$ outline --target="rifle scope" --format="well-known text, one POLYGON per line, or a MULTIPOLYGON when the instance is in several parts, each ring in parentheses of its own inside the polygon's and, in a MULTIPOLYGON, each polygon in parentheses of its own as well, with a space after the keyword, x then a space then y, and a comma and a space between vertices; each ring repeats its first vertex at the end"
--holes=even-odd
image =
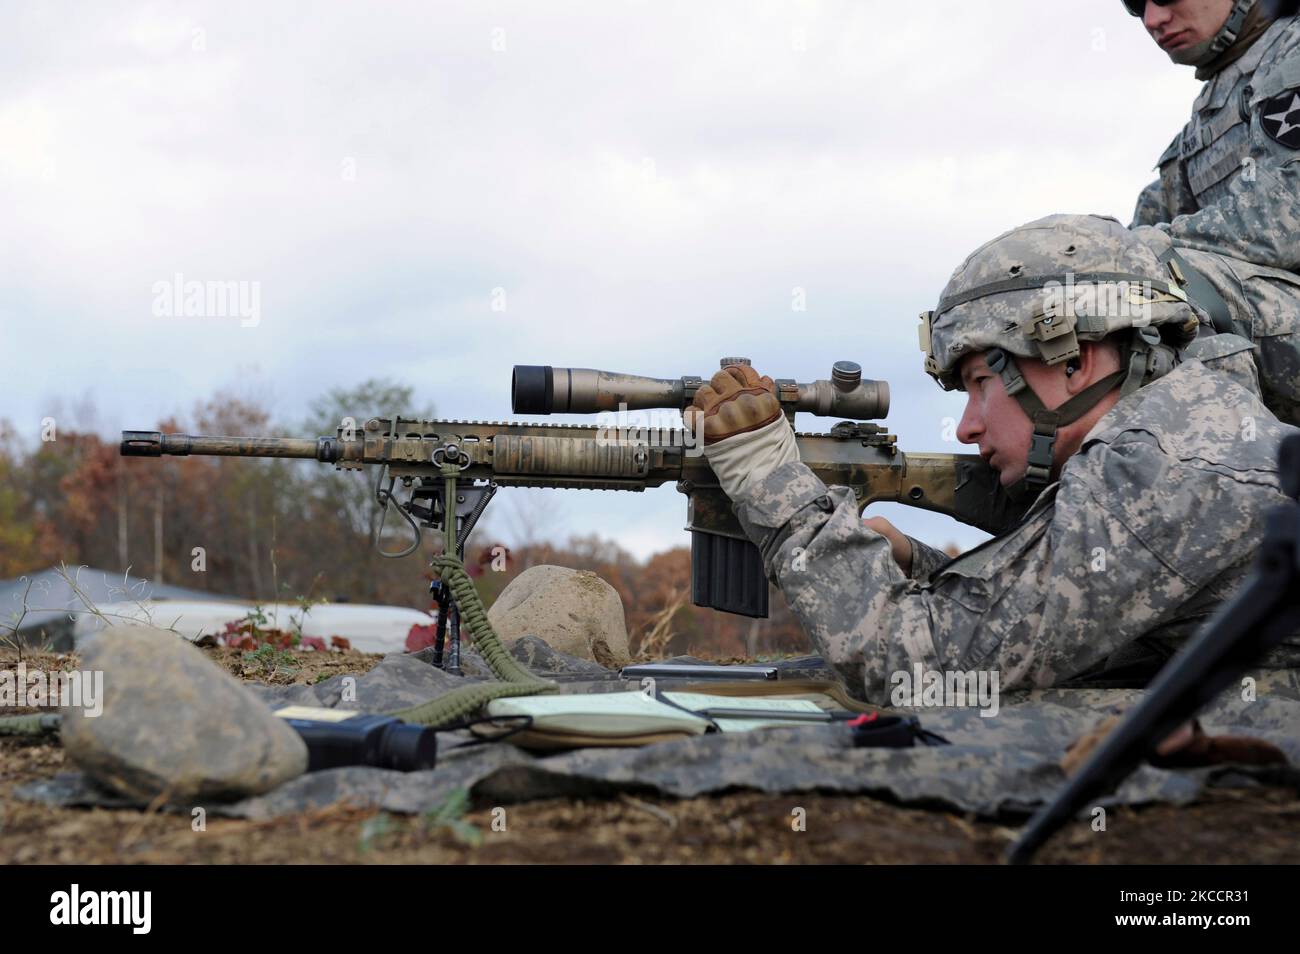
MULTIPOLYGON (((696 376, 663 379, 589 369, 515 365, 512 376, 512 412, 521 415, 564 413, 581 414, 659 408, 683 409, 692 403, 696 392, 706 381, 696 376)), ((835 362, 829 379, 805 384, 777 378, 778 396, 786 410, 805 411, 815 415, 863 421, 885 418, 889 410, 890 394, 887 382, 862 378, 860 365, 850 361, 835 362)), ((750 364, 747 358, 723 358, 720 366, 750 364)))

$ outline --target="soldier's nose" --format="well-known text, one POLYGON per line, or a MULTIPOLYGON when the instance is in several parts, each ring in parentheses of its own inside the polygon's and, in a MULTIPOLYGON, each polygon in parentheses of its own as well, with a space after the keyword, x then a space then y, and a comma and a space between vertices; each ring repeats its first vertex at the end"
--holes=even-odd
POLYGON ((968 397, 966 406, 956 432, 957 439, 962 443, 968 444, 977 442, 979 436, 983 434, 984 428, 975 407, 974 397, 968 397))
POLYGON ((1155 30, 1167 23, 1172 17, 1172 12, 1167 7, 1147 2, 1142 18, 1144 26, 1149 30, 1155 30))

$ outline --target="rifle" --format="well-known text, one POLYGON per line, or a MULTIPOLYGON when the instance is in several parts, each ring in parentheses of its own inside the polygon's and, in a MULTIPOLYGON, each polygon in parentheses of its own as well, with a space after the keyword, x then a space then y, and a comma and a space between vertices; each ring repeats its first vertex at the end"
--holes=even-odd
MULTIPOLYGON (((704 456, 700 436, 680 428, 431 420, 395 417, 370 419, 358 429, 349 418, 333 437, 310 439, 186 435, 124 430, 120 449, 123 456, 199 455, 312 459, 349 471, 377 464, 375 496, 385 515, 393 503, 414 534, 414 543, 390 557, 407 556, 419 548, 423 527, 442 531, 445 552, 462 558, 466 539, 497 489, 510 486, 639 491, 673 482, 686 497, 692 556, 692 597, 694 604, 752 617, 768 615, 768 585, 759 551, 746 537, 704 456), (399 480, 408 493, 400 502, 394 487, 399 480)), ((785 379, 776 381, 779 401, 793 427, 795 411, 845 418, 825 433, 796 433, 800 457, 826 485, 851 488, 860 509, 875 501, 893 501, 944 514, 995 534, 1021 516, 1027 504, 1013 502, 1002 489, 996 473, 977 455, 903 454, 885 428, 869 422, 888 414, 889 392, 886 382, 864 380, 856 362, 836 362, 830 379, 804 384, 785 379)), ((512 411, 516 414, 587 413, 686 408, 704 381, 696 376, 662 379, 584 369, 516 365, 512 378, 512 411)), ((441 666, 445 628, 451 626, 452 654, 445 668, 458 670, 458 625, 449 592, 434 582, 439 609, 434 662, 441 666)), ((747 358, 723 358, 721 365, 748 364, 747 358)))

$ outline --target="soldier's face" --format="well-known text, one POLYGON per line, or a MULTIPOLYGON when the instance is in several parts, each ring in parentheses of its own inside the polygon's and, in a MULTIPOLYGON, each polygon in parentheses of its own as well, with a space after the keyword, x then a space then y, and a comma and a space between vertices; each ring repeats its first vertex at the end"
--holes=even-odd
POLYGON ((1177 0, 1165 7, 1147 1, 1142 18, 1143 24, 1152 38, 1175 62, 1179 62, 1181 54, 1211 40, 1227 20, 1235 0, 1177 0))
MULTIPOLYGON (((957 438, 963 443, 979 445, 979 453, 999 474, 1000 481, 1005 487, 1024 477, 1032 435, 1032 424, 1018 402, 1007 394, 999 375, 990 370, 982 353, 966 355, 960 367, 961 379, 967 395, 967 405, 957 429, 957 438)), ((1025 366, 1032 362, 1020 362, 1025 366)))

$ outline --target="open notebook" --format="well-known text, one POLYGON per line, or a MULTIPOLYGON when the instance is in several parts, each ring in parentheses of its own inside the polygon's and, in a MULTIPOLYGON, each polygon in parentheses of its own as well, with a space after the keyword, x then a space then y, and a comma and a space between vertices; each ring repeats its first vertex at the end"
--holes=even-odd
POLYGON ((635 745, 702 734, 716 724, 721 731, 747 731, 772 725, 809 724, 805 721, 790 722, 790 713, 816 714, 825 711, 811 700, 716 695, 691 692, 664 692, 667 702, 656 700, 639 691, 609 693, 515 697, 494 700, 486 706, 490 716, 530 716, 534 721, 529 729, 511 737, 511 741, 525 747, 548 748, 588 746, 635 745), (728 708, 744 708, 747 718, 729 719, 717 713, 728 708), (706 710, 715 713, 712 720, 685 710, 706 710), (772 712, 772 718, 751 718, 753 711, 772 712))

